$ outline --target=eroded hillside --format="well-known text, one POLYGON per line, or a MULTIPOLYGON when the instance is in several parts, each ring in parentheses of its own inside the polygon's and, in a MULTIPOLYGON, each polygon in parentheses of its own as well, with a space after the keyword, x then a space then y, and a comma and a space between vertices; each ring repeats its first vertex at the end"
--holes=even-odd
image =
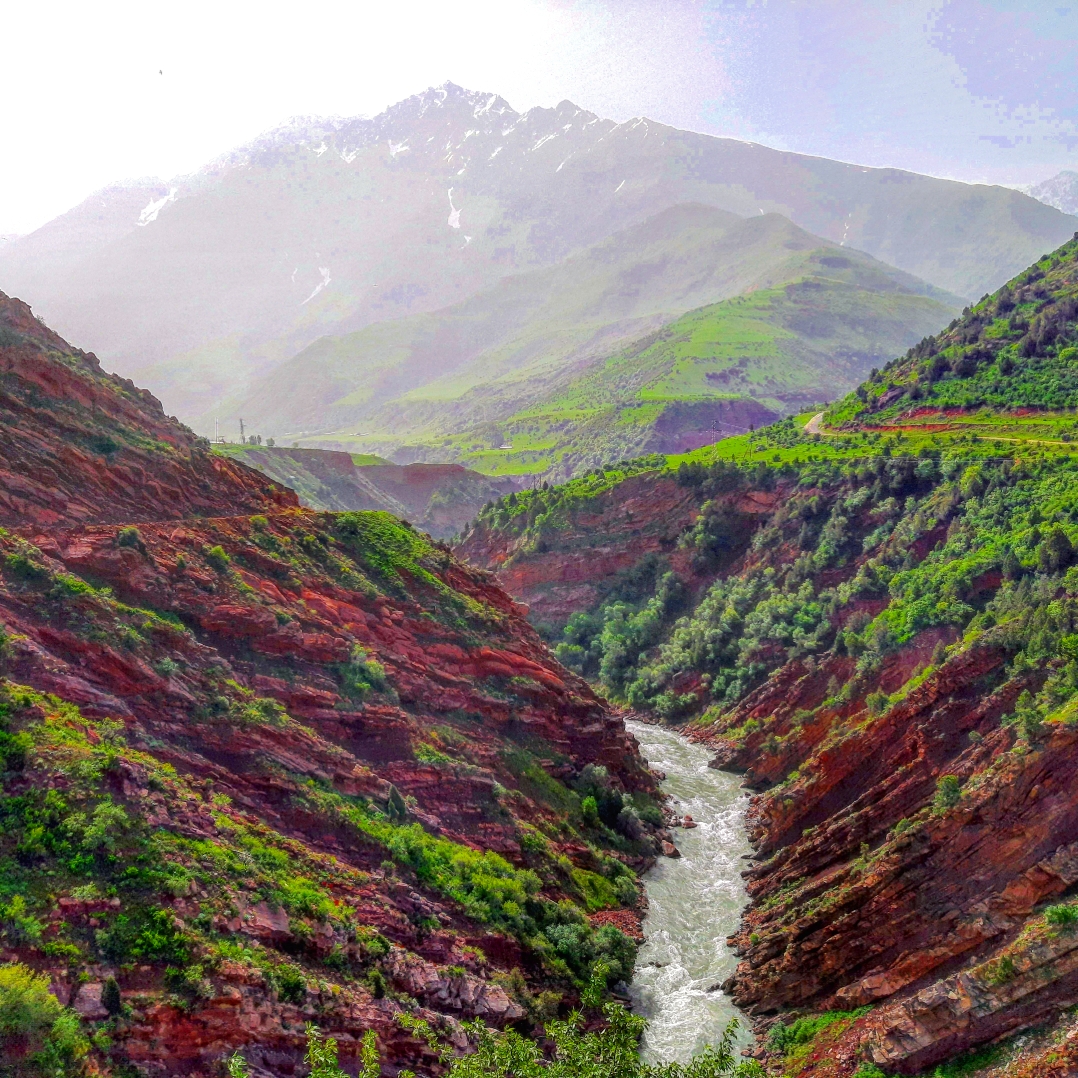
POLYGON ((588 477, 601 491, 589 500, 581 482, 504 501, 483 514, 463 549, 498 572, 510 591, 541 606, 562 587, 556 561, 576 570, 577 614, 558 607, 559 656, 633 706, 680 725, 716 749, 716 765, 742 771, 754 795, 748 821, 757 856, 746 874, 752 902, 732 943, 742 959, 726 990, 755 1018, 760 1056, 776 1075, 921 1074, 1066 1075, 1078 1066, 1068 1009, 1078 1001, 1078 814, 1070 780, 1078 755, 1078 474, 1070 447, 1078 244, 1070 243, 973 308, 810 425, 790 420, 695 455, 682 468, 588 477), (648 522, 666 549, 635 539, 624 506, 649 499, 666 523, 648 522), (624 553, 616 583, 607 557, 573 557, 590 534, 624 553), (1029 1029, 1048 1030, 1013 1045, 1006 1035, 1029 1029))
POLYGON ((76 1024, 27 1028, 5 1041, 4 1064, 23 1068, 84 1054, 101 1073, 210 1074, 238 1047, 258 1073, 291 1074, 302 1057, 308 1020, 336 1038, 350 1068, 365 1030, 376 1030, 384 1059, 438 1070, 435 1056, 396 1019, 407 1011, 463 1046, 458 1018, 529 1023, 554 1014, 602 961, 612 983, 632 968, 634 915, 636 875, 658 851, 662 833, 654 783, 630 738, 585 682, 553 661, 512 600, 488 577, 385 513, 317 514, 245 466, 215 456, 150 399, 44 329, 23 304, 0 302, 5 530, 0 533, 0 613, 4 680, 0 684, 0 924, 4 958, 46 975, 53 995, 80 1016, 76 1024), (600 817, 585 823, 579 804, 589 794, 602 805, 600 817))
POLYGON ((458 534, 485 504, 519 488, 514 477, 495 478, 454 464, 395 464, 380 457, 325 450, 246 445, 218 444, 214 448, 217 453, 248 465, 295 492, 306 507, 325 510, 385 510, 439 539, 448 539, 458 534))

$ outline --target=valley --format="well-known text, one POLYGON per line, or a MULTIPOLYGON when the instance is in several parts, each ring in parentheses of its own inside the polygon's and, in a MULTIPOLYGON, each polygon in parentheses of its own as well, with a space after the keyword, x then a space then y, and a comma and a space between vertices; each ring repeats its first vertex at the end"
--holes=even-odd
MULTIPOLYGON (((1062 168, 1065 109, 1047 136, 1032 101, 1052 97, 1037 71, 1007 108, 993 95, 1006 63, 1034 61, 1061 82, 1074 65, 1031 44, 1033 17, 1009 23, 988 81, 970 81, 949 8, 921 27, 979 124, 1021 118, 1011 134, 975 135, 970 162, 851 141, 877 162, 935 162, 950 175, 1008 175, 1009 188, 829 159, 658 123, 603 96, 620 122, 567 101, 519 112, 500 96, 445 82, 372 115, 298 116, 180 176, 114 182, 27 235, 0 235, 0 963, 0 1078, 1071 1078, 1078 1073, 1078 173, 1062 168)), ((792 107, 760 98, 752 127, 736 112, 753 26, 778 10, 749 4, 733 45, 708 37, 731 13, 712 13, 696 45, 730 60, 699 122, 707 131, 765 132, 792 107)), ((850 28, 843 28, 802 90, 830 138, 856 110, 823 92, 850 28)), ((137 99, 157 103, 168 137, 172 62, 154 61, 137 99)), ((912 59, 907 101, 943 92, 912 59)), ((355 86, 373 64, 348 59, 355 86)), ((96 176, 83 149, 71 171, 96 176)))
POLYGON ((229 459, 238 460, 296 492, 304 506, 326 511, 384 510, 439 539, 451 539, 471 521, 483 505, 519 488, 514 478, 495 478, 452 464, 425 464, 397 465, 377 456, 297 448, 224 444, 214 444, 215 452, 229 459))
POLYGON ((1069 868, 1075 836, 1068 775, 1073 765, 1075 468, 1070 439, 1076 398, 1070 387, 1078 268, 1078 238, 1044 258, 815 418, 811 412, 682 456, 592 472, 559 487, 523 492, 484 511, 459 548, 475 563, 487 566, 531 612, 563 662, 598 683, 609 696, 682 728, 754 791, 746 820, 755 855, 745 876, 750 902, 732 942, 741 960, 723 988, 753 1018, 759 1057, 773 1074, 834 1076, 900 1074, 1066 1075, 1076 1063, 1069 1009, 1077 998, 1071 955, 1078 877, 1069 868), (1032 1028, 1037 1036, 1008 1042, 1008 1034, 1032 1028))

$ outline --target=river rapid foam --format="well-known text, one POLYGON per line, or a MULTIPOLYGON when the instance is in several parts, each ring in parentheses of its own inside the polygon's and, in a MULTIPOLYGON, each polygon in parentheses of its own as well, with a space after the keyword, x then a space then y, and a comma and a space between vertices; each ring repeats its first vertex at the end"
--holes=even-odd
MULTIPOLYGON (((741 873, 748 863, 741 856, 751 851, 743 825, 748 799, 737 776, 707 767, 711 753, 670 729, 630 721, 626 726, 637 739, 650 766, 667 774, 663 786, 677 815, 691 815, 698 827, 673 830, 681 858, 662 858, 643 878, 650 907, 644 922, 645 942, 640 949, 630 993, 633 1011, 649 1019, 643 1054, 651 1061, 686 1061, 707 1044, 718 1040, 729 1021, 740 1013, 717 986, 734 972, 737 960, 724 941, 736 928, 747 899, 741 873)), ((744 1022, 739 1042, 748 1040, 744 1022)))

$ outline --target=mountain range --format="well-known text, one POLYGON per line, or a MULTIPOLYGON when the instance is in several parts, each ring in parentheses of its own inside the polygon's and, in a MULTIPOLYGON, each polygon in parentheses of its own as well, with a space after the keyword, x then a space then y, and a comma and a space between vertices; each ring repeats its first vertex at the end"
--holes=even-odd
MULTIPOLYGON (((0 246, 0 281, 35 299, 39 313, 59 331, 82 341, 123 374, 134 375, 207 435, 214 416, 233 424, 246 400, 261 400, 262 378, 328 333, 338 337, 413 316, 454 309, 499 287, 514 289, 505 279, 565 263, 674 207, 693 203, 745 219, 779 214, 823 242, 854 248, 965 300, 981 295, 1074 231, 1072 218, 1019 192, 837 162, 679 130, 641 117, 618 125, 568 103, 517 113, 500 97, 447 84, 400 102, 373 119, 299 119, 223 156, 189 178, 109 187, 39 231, 0 246)), ((640 279, 637 309, 618 315, 614 346, 633 318, 677 317, 702 300, 686 289, 681 309, 640 279)), ((565 344, 570 354, 587 343, 579 339, 565 344)))
MULTIPOLYGON (((856 278, 862 292, 885 291, 896 301, 896 323, 866 350, 881 360, 934 328, 961 307, 960 299, 852 250, 848 252, 808 234, 777 213, 745 218, 698 204, 680 204, 548 268, 515 275, 452 308, 373 325, 349 335, 324 337, 263 378, 237 407, 255 427, 289 435, 320 430, 319 444, 346 442, 356 427, 385 448, 395 440, 434 437, 503 419, 565 387, 601 360, 673 321, 683 312, 756 290, 781 287, 815 273, 836 281, 856 278)), ((723 392, 702 381, 696 395, 723 392)), ((871 364, 846 379, 851 387, 871 364)))

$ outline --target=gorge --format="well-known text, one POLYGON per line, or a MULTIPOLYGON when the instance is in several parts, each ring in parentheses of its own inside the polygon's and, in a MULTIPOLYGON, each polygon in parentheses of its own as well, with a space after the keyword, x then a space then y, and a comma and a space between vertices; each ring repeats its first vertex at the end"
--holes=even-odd
POLYGON ((1043 258, 830 407, 809 432, 809 413, 677 458, 647 459, 595 470, 564 485, 518 493, 485 510, 459 546, 471 560, 492 570, 542 627, 560 659, 630 705, 684 729, 754 791, 745 819, 755 855, 747 871, 748 908, 733 941, 740 962, 723 988, 754 1022, 758 1052, 774 1073, 822 1078, 891 1074, 1070 1075, 1078 1064, 1075 1026, 1076 825, 1072 789, 1078 650, 1078 489, 1073 452, 1078 316, 1078 238, 1043 258))

